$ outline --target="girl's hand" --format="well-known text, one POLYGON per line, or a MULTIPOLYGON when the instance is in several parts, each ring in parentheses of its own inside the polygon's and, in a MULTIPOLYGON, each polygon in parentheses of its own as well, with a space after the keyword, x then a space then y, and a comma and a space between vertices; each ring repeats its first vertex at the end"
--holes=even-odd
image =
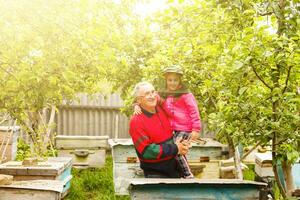
POLYGON ((142 114, 141 107, 140 106, 136 104, 134 107, 134 113, 133 114, 135 115, 142 114))
POLYGON ((199 135, 200 134, 196 131, 192 131, 191 134, 190 140, 195 141, 198 139, 199 135))
POLYGON ((178 154, 182 155, 186 155, 188 153, 189 149, 189 142, 186 140, 182 140, 182 137, 178 138, 177 138, 175 143, 177 146, 178 150, 178 154))
POLYGON ((195 131, 192 131, 191 134, 190 141, 192 141, 203 145, 207 143, 208 142, 204 139, 201 139, 199 136, 199 132, 195 131))

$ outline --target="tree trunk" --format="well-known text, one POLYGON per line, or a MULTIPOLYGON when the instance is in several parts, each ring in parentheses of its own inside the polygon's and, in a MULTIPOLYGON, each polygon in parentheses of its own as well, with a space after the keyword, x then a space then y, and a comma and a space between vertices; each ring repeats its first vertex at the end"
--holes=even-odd
POLYGON ((226 137, 228 144, 229 158, 234 157, 235 153, 235 149, 234 144, 232 139, 228 133, 226 133, 226 137))
POLYGON ((276 152, 273 150, 277 149, 275 147, 276 137, 274 137, 272 141, 272 152, 273 166, 273 170, 276 182, 279 188, 280 192, 284 199, 286 198, 286 191, 282 184, 281 183, 279 178, 277 165, 276 152))
MULTIPOLYGON (((293 188, 293 179, 291 173, 291 168, 286 163, 282 163, 283 172, 285 177, 285 183, 286 183, 288 189, 286 190, 281 183, 279 179, 277 167, 277 147, 276 147, 278 140, 278 130, 273 130, 272 147, 273 170, 274 172, 275 178, 278 185, 281 193, 284 198, 285 198, 291 194, 289 190, 289 189, 293 188)), ((278 28, 277 33, 278 36, 282 36, 287 28, 286 23, 285 16, 286 0, 279 0, 278 5, 278 11, 276 15, 278 28)), ((281 75, 280 73, 284 67, 278 62, 275 69, 272 69, 272 81, 274 86, 273 89, 280 89, 280 85, 279 80, 281 75)), ((279 94, 274 94, 276 95, 272 97, 278 98, 276 100, 272 102, 272 108, 273 114, 272 116, 273 122, 278 122, 278 109, 280 106, 280 102, 278 97, 277 95, 279 94)), ((277 52, 274 54, 277 54, 282 51, 280 47, 278 47, 275 52, 277 52)))
POLYGON ((293 178, 292 173, 292 167, 291 163, 287 161, 283 161, 282 163, 282 167, 284 175, 284 179, 286 184, 286 188, 287 196, 291 196, 292 192, 295 190, 293 178))

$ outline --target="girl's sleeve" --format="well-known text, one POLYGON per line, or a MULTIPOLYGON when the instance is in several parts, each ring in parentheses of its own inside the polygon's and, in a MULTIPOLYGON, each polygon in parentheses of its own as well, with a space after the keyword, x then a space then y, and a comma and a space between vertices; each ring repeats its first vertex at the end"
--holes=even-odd
POLYGON ((190 115, 192 124, 192 131, 197 131, 198 133, 201 129, 201 121, 197 104, 197 102, 193 94, 191 93, 189 93, 185 95, 185 103, 187 107, 189 115, 190 115))
POLYGON ((165 100, 166 99, 162 98, 158 93, 157 95, 157 99, 158 105, 162 106, 165 100))

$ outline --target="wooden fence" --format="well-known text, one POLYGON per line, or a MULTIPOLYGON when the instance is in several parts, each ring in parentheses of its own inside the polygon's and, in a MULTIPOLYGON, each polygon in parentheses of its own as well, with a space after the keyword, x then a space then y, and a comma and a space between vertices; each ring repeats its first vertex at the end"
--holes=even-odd
MULTIPOLYGON (((57 135, 75 135, 96 136, 100 136, 107 135, 111 138, 130 138, 128 131, 129 131, 129 119, 125 115, 120 112, 120 108, 123 106, 123 102, 119 94, 113 94, 105 96, 100 94, 95 94, 91 96, 84 94, 78 94, 76 99, 71 102, 63 102, 61 106, 58 107, 59 111, 55 118, 56 127, 55 131, 57 135)), ((207 130, 206 124, 202 121, 202 125, 203 129, 200 135, 202 137, 209 137, 214 138, 215 134, 207 130)), ((21 131, 21 135, 28 140, 28 139, 21 131)))
POLYGON ((129 138, 128 128, 128 124, 129 120, 125 115, 120 112, 120 108, 124 105, 122 100, 118 94, 113 94, 106 96, 100 94, 96 94, 92 96, 89 96, 85 94, 78 94, 77 100, 72 102, 64 102, 59 108, 59 112, 56 118, 56 122, 57 126, 56 133, 59 135, 77 135, 98 136, 107 135, 111 138, 129 138))

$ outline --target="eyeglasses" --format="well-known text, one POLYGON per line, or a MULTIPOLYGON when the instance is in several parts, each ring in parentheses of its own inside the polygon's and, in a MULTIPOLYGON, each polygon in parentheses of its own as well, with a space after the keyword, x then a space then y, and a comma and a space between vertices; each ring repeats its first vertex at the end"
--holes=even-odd
POLYGON ((143 95, 137 96, 140 97, 144 97, 148 98, 152 96, 156 96, 157 95, 157 91, 153 90, 147 92, 143 95))

